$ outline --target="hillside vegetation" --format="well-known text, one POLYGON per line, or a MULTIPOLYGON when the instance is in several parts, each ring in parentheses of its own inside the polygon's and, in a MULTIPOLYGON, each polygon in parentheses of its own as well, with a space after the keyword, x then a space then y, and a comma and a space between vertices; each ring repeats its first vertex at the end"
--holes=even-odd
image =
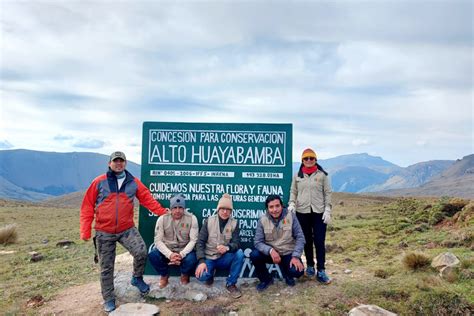
MULTIPOLYGON (((327 242, 327 271, 333 280, 332 284, 325 287, 306 277, 299 280, 294 288, 288 288, 280 282, 262 294, 257 293, 253 286, 243 287, 243 298, 236 300, 224 297, 200 303, 173 301, 147 300, 160 306, 162 315, 181 314, 189 315, 196 314, 216 315, 236 311, 241 315, 278 315, 287 313, 301 315, 344 315, 352 308, 360 304, 374 304, 401 315, 468 315, 474 313, 474 259, 472 255, 474 230, 474 206, 472 201, 446 198, 433 199, 377 197, 347 194, 334 194, 334 222, 329 228, 327 242), (415 270, 405 263, 407 256, 413 253, 420 254, 429 261, 439 254, 449 251, 461 260, 460 268, 448 280, 440 277, 435 270, 421 260, 415 262, 421 266, 415 270)), ((79 217, 79 208, 46 206, 30 203, 14 203, 0 200, 0 226, 17 223, 18 239, 16 243, 0 247, 0 274, 2 281, 2 290, 0 294, 0 311, 16 314, 38 314, 42 310, 26 302, 39 295, 54 312, 55 295, 75 285, 98 283, 98 267, 93 262, 93 249, 91 243, 80 242, 78 233, 79 217), (74 241, 67 247, 57 247, 56 243, 64 239, 74 241), (43 259, 32 263, 32 250, 42 254, 43 259)), ((79 294, 75 303, 84 306, 92 304, 79 294)), ((101 309, 101 305, 90 305, 90 312, 97 314, 101 309)), ((119 253, 125 251, 119 246, 119 253)))

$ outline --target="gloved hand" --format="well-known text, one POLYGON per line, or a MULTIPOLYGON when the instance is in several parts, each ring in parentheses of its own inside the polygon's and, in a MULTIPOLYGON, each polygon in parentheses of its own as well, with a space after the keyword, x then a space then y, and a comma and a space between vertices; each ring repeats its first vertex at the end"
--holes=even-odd
POLYGON ((295 204, 294 203, 290 203, 288 206, 288 211, 294 213, 296 209, 295 206, 295 204))
POLYGON ((330 208, 326 208, 322 216, 322 219, 325 224, 330 224, 331 220, 331 212, 330 208))

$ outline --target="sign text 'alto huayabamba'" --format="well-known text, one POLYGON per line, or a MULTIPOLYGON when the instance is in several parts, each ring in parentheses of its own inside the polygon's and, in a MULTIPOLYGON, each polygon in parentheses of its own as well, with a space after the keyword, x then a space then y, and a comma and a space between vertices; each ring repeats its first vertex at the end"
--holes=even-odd
MULTIPOLYGON (((292 174, 292 124, 242 124, 198 123, 145 122, 143 128, 142 167, 141 180, 150 190, 153 196, 165 207, 169 207, 169 200, 174 194, 181 193, 186 197, 186 209, 197 217, 201 227, 204 219, 216 213, 217 202, 224 192, 232 196, 234 209, 233 216, 239 223, 242 250, 253 248, 253 239, 258 219, 265 211, 265 199, 271 193, 281 195, 285 204, 288 200, 292 174)), ((155 223, 158 217, 141 207, 139 229, 148 246, 153 243, 155 223)), ((147 266, 147 273, 155 274, 155 272, 147 266)))

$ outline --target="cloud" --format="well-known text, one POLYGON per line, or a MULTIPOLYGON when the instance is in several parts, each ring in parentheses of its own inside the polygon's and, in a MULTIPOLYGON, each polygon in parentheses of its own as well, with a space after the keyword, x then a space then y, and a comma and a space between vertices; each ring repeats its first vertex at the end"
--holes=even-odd
POLYGON ((242 2, 156 3, 139 0, 133 3, 87 2, 4 2, 0 28, 2 57, 0 62, 1 98, 2 102, 0 132, 18 147, 42 150, 69 151, 79 147, 108 154, 116 149, 129 152, 139 161, 142 125, 144 121, 250 123, 293 123, 294 155, 298 156, 305 147, 313 146, 323 158, 347 153, 359 146, 402 165, 437 158, 455 158, 472 152, 472 97, 473 93, 472 20, 472 3, 468 1, 430 2, 423 1, 381 2, 320 1, 314 2, 242 2), (416 154, 410 151, 420 139, 426 142, 416 154))
POLYGON ((72 140, 73 138, 73 136, 67 135, 57 134, 59 135, 54 136, 53 140, 63 141, 72 140))
POLYGON ((368 145, 370 143, 368 139, 362 139, 358 138, 360 139, 355 139, 352 141, 352 145, 356 147, 365 146, 363 145, 368 145))
POLYGON ((79 140, 75 142, 72 146, 74 147, 90 149, 98 149, 104 147, 105 143, 104 141, 95 139, 85 139, 83 140, 79 140))
POLYGON ((1 140, 0 143, 0 149, 10 149, 14 147, 8 140, 1 140))

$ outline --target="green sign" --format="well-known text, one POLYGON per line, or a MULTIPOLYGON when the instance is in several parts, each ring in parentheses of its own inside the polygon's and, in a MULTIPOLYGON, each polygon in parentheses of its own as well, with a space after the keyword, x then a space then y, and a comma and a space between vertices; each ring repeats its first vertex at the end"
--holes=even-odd
MULTIPOLYGON (((253 249, 253 239, 258 219, 265 211, 265 198, 271 194, 280 195, 286 204, 288 200, 292 174, 292 124, 244 124, 144 122, 143 127, 142 162, 141 180, 149 189, 154 197, 165 207, 169 207, 169 200, 174 194, 181 193, 186 197, 186 208, 197 217, 200 227, 204 219, 216 213, 216 207, 219 199, 225 192, 233 197, 233 216, 239 223, 242 250, 253 249)), ((139 229, 148 247, 152 244, 154 239, 154 230, 157 216, 141 206, 139 216, 139 229)), ((156 273, 148 264, 146 273, 152 274, 156 273)))

